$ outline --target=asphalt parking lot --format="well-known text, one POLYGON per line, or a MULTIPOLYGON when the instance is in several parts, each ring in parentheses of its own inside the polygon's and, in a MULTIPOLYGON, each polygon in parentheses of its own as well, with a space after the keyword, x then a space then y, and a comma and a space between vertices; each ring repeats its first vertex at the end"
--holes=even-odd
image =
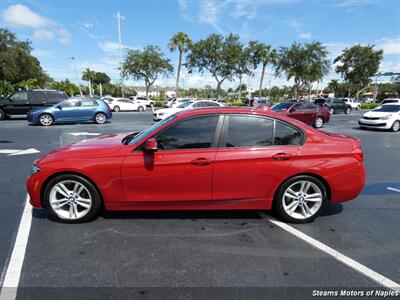
MULTIPOLYGON (((128 296, 142 298, 161 298, 182 299, 212 296, 218 298, 264 297, 270 293, 280 293, 285 298, 301 293, 311 298, 313 290, 325 290, 333 288, 361 289, 382 288, 381 284, 348 266, 291 233, 284 230, 269 220, 273 215, 267 212, 266 216, 253 211, 161 212, 122 212, 104 213, 94 222, 76 225, 59 224, 49 221, 43 211, 34 209, 19 282, 18 299, 34 294, 38 299, 50 294, 66 298, 89 298, 92 294, 128 296)), ((395 282, 400 283, 400 192, 400 170, 399 165, 400 133, 359 130, 357 121, 362 112, 348 114, 333 115, 330 123, 324 126, 324 130, 356 136, 362 140, 367 177, 365 189, 356 200, 331 207, 311 224, 290 226, 395 282)), ((49 127, 29 126, 23 117, 0 122, 0 268, 2 285, 13 249, 26 199, 25 180, 30 173, 32 162, 52 149, 72 141, 109 133, 142 130, 153 123, 150 112, 140 113, 115 113, 110 122, 104 125, 89 124, 57 125, 49 127), (40 153, 26 154, 3 150, 15 150, 40 153)))

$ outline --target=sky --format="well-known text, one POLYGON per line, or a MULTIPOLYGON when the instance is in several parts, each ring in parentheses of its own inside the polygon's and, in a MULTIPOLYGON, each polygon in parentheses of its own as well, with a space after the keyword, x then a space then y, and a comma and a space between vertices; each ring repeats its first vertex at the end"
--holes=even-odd
MULTIPOLYGON (((295 41, 302 42, 322 41, 330 53, 329 58, 333 60, 344 49, 354 44, 374 44, 376 49, 384 49, 384 59, 380 67, 381 71, 400 71, 400 0, 163 0, 129 0, 123 1, 99 0, 95 1, 73 0, 66 1, 60 0, 44 1, 34 0, 22 1, 0 0, 0 27, 5 27, 17 34, 18 39, 28 39, 32 42, 33 52, 47 73, 56 80, 68 79, 77 82, 71 58, 74 57, 79 75, 86 68, 107 73, 114 82, 120 77, 117 69, 119 62, 117 20, 117 11, 121 14, 121 26, 123 55, 130 49, 139 49, 150 44, 158 45, 176 68, 178 53, 168 51, 167 45, 171 36, 179 31, 185 32, 195 41, 206 37, 213 32, 225 35, 231 33, 239 34, 243 43, 255 39, 271 45, 276 48, 289 45, 295 41)), ((188 74, 183 70, 181 85, 185 88, 217 84, 209 74, 188 74)), ((275 77, 271 68, 268 68, 264 86, 292 84, 283 76, 275 77)), ((260 76, 260 70, 256 70, 253 78, 245 78, 244 83, 257 88, 260 76)), ((160 86, 174 86, 174 75, 167 78, 162 78, 155 83, 160 86)), ((332 70, 319 87, 326 84, 330 79, 341 79, 332 70)), ((238 80, 224 83, 225 88, 238 86, 238 80)), ((127 80, 127 84, 143 84, 127 80)))

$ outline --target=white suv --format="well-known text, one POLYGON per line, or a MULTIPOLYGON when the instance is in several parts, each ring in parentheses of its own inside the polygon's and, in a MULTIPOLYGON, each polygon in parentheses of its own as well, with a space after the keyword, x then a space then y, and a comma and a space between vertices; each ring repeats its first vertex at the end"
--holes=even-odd
POLYGON ((352 109, 359 110, 361 108, 361 104, 359 102, 352 98, 343 98, 341 99, 352 107, 352 109))
POLYGON ((135 101, 140 103, 148 107, 151 107, 155 105, 155 101, 153 100, 151 100, 146 97, 140 96, 136 96, 138 97, 130 97, 130 99, 135 100, 135 101))
POLYGON ((385 104, 390 104, 388 103, 395 104, 400 104, 400 99, 398 98, 388 98, 384 99, 381 103, 382 105, 385 104))

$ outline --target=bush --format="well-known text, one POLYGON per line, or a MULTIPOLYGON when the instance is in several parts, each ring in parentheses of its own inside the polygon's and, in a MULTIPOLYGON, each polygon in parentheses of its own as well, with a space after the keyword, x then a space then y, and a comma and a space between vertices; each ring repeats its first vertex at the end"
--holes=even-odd
POLYGON ((155 106, 157 107, 161 107, 162 105, 163 100, 159 99, 156 99, 155 102, 155 106))
POLYGON ((369 109, 367 110, 373 109, 381 105, 380 103, 361 103, 361 109, 369 109))

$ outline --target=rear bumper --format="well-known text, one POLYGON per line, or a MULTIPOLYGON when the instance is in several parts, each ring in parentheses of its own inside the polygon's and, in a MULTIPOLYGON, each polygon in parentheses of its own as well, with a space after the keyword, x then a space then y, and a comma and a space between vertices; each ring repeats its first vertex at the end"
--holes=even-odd
POLYGON ((331 203, 336 204, 354 199, 358 196, 364 187, 365 183, 365 169, 363 163, 358 163, 357 166, 346 169, 327 177, 326 178, 331 189, 331 203))

